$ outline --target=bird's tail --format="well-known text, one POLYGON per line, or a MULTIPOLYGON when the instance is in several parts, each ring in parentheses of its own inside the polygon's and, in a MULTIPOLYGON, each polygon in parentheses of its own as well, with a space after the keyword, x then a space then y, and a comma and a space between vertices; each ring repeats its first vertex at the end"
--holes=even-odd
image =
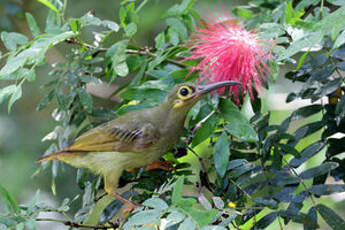
POLYGON ((64 150, 63 150, 46 156, 44 156, 38 160, 36 161, 39 163, 46 161, 57 160, 59 160, 59 158, 64 156, 69 153, 64 150))

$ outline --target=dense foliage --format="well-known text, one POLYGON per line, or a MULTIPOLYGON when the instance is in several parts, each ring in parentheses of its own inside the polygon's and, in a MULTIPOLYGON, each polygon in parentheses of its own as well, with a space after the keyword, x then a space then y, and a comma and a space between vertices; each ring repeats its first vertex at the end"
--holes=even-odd
MULTIPOLYGON (((345 2, 338 0, 305 0, 299 1, 255 0, 248 5, 235 8, 232 13, 243 20, 246 28, 259 30, 262 39, 273 41, 273 58, 270 64, 272 78, 267 80, 267 85, 274 81, 281 68, 289 69, 285 77, 296 84, 296 90, 290 93, 286 100, 308 99, 310 104, 295 110, 279 125, 270 123, 270 112, 264 110, 260 96, 251 101, 249 97, 241 98, 242 105, 238 106, 225 97, 210 96, 197 103, 188 114, 185 134, 176 148, 163 157, 174 162, 176 168, 169 173, 161 170, 125 172, 122 177, 121 186, 127 185, 124 195, 143 205, 124 219, 115 219, 121 204, 117 201, 111 202, 98 218, 98 223, 89 223, 89 218, 102 194, 103 183, 102 178, 90 175, 87 171, 79 169, 76 182, 83 190, 81 207, 70 220, 56 220, 72 228, 87 227, 98 229, 114 228, 131 229, 189 229, 264 229, 274 222, 278 222, 281 229, 292 222, 299 223, 306 229, 318 229, 321 216, 331 228, 337 230, 345 229, 345 221, 329 207, 319 202, 320 197, 345 191, 345 158, 342 154, 345 150, 345 96, 344 91, 345 51, 345 2), (199 163, 199 169, 192 169, 186 161, 186 154, 196 156, 199 163), (305 166, 316 155, 322 155, 324 160, 320 165, 310 168, 305 166), (194 194, 187 197, 183 193, 185 186, 194 194), (296 121, 304 118, 307 122, 296 128, 296 121), (315 135, 312 142, 306 140, 310 135, 315 135), (317 114, 319 119, 305 119, 317 114)), ((26 94, 22 92, 22 84, 35 83, 37 68, 46 64, 46 54, 50 48, 62 46, 70 51, 65 61, 51 66, 49 83, 42 86, 44 97, 37 107, 38 112, 52 103, 56 107, 52 115, 56 122, 55 129, 42 139, 51 143, 44 155, 52 153, 67 146, 74 138, 92 127, 130 111, 154 106, 161 102, 173 85, 187 81, 197 82, 198 72, 186 77, 192 67, 199 63, 194 60, 184 61, 184 57, 191 55, 187 43, 199 24, 200 14, 192 7, 198 3, 193 0, 183 0, 161 14, 166 25, 154 40, 154 47, 141 47, 135 40, 140 20, 140 12, 145 10, 146 1, 121 1, 118 22, 98 18, 92 11, 79 18, 65 18, 66 2, 39 0, 49 11, 45 28, 40 28, 30 13, 24 14, 32 33, 32 39, 15 32, 1 32, 1 39, 8 52, 1 55, 4 64, 0 70, 0 80, 9 84, 0 90, 0 103, 8 102, 8 112, 19 98, 26 94), (92 84, 100 85, 106 82, 115 83, 118 87, 109 98, 117 97, 115 106, 105 108, 98 103, 88 90, 92 84)), ((50 207, 39 201, 39 192, 33 199, 30 205, 20 207, 4 187, 0 186, 1 201, 4 209, 0 216, 0 229, 36 229, 35 222, 43 219, 37 217, 40 212, 57 212, 65 214, 69 209, 71 199, 67 199, 58 207, 50 207)), ((52 162, 51 166, 43 163, 42 170, 52 170, 54 191, 54 179, 58 173, 62 173, 59 162, 52 162)))

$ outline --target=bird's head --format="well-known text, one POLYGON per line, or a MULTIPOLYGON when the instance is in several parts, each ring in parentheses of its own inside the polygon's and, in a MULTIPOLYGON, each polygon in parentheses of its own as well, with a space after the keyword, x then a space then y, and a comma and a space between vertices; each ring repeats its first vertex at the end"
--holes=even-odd
POLYGON ((171 109, 175 111, 186 112, 198 101, 205 95, 210 92, 222 87, 236 85, 241 85, 241 83, 236 81, 224 81, 206 85, 198 85, 190 83, 184 83, 177 85, 173 88, 172 88, 167 97, 165 102, 168 104, 171 109))

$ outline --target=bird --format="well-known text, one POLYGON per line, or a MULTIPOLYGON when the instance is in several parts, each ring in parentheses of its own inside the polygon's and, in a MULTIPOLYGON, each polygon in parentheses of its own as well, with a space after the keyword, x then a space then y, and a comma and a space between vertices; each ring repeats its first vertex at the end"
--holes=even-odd
POLYGON ((170 91, 163 102, 158 106, 141 110, 132 111, 120 116, 115 119, 95 127, 86 132, 77 138, 69 147, 65 148, 58 152, 42 157, 39 162, 55 160, 61 161, 77 168, 86 168, 95 174, 102 175, 104 179, 104 189, 108 195, 115 198, 128 205, 130 210, 134 210, 138 205, 122 196, 116 192, 119 180, 123 171, 129 169, 139 168, 147 166, 151 169, 160 168, 164 169, 169 168, 166 162, 159 160, 161 156, 173 148, 183 133, 185 120, 188 112, 193 106, 197 102, 206 94, 225 86, 231 86, 242 84, 236 81, 222 81, 216 83, 205 85, 199 85, 191 83, 184 83, 174 86, 170 91))

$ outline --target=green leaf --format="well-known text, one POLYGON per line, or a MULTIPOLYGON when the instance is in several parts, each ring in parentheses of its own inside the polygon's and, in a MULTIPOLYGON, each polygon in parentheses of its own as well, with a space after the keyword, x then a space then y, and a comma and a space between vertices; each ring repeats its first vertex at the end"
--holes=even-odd
POLYGON ((208 210, 201 210, 189 207, 182 207, 198 224, 199 226, 203 226, 209 224, 214 219, 218 212, 218 211, 214 209, 208 210))
POLYGON ((36 108, 37 111, 41 111, 43 109, 51 102, 55 95, 55 90, 51 90, 45 98, 44 96, 44 99, 40 102, 36 108))
POLYGON ((22 93, 22 88, 19 84, 14 90, 14 91, 9 100, 8 107, 8 112, 10 112, 11 108, 15 101, 17 101, 20 97, 21 99, 22 93))
POLYGON ((178 230, 194 230, 196 226, 196 223, 189 217, 187 218, 179 225, 178 230))
POLYGON ((182 191, 182 189, 184 180, 184 176, 180 176, 182 177, 179 177, 175 184, 173 188, 172 197, 172 204, 176 205, 177 204, 180 199, 181 201, 182 195, 181 197, 182 191))
POLYGON ((26 19, 30 29, 33 36, 34 37, 38 36, 41 33, 40 28, 39 28, 35 19, 30 13, 26 12, 25 15, 26 19))
POLYGON ((70 24, 70 26, 73 32, 74 33, 76 34, 80 32, 82 25, 82 21, 79 19, 74 19, 70 24))
POLYGON ((338 167, 339 165, 338 163, 334 162, 326 162, 319 166, 309 169, 306 170, 300 174, 300 177, 303 179, 308 179, 312 178, 325 174, 334 169, 338 167))
POLYGON ((12 196, 5 188, 0 185, 0 192, 1 196, 0 196, 3 206, 7 212, 13 212, 17 214, 21 213, 20 212, 19 205, 18 207, 17 203, 12 196))
POLYGON ((188 39, 188 34, 186 26, 179 20, 175 18, 169 18, 166 20, 166 24, 176 31, 178 33, 181 40, 185 40, 188 39))
POLYGON ((85 88, 79 88, 78 93, 78 95, 80 99, 82 105, 85 110, 90 113, 91 111, 92 113, 93 103, 92 96, 87 92, 85 88))
POLYGON ((127 37, 131 37, 134 36, 137 31, 137 24, 133 22, 129 23, 124 29, 125 33, 127 37))
POLYGON ((204 226, 199 229, 201 230, 226 230, 226 228, 222 226, 210 225, 206 225, 208 226, 204 226))
POLYGON ((16 85, 12 84, 14 85, 10 85, 4 88, 0 89, 0 104, 2 104, 8 97, 14 93, 16 89, 16 85))
POLYGON ((110 29, 111 30, 116 31, 114 32, 118 32, 120 28, 118 24, 115 22, 107 20, 103 20, 102 23, 102 25, 110 29))
POLYGON ((302 151, 299 158, 296 158, 296 157, 291 160, 289 164, 292 167, 298 167, 303 163, 310 159, 313 156, 322 150, 326 145, 327 144, 323 141, 318 141, 308 146, 304 149, 302 151))
POLYGON ((56 6, 52 4, 52 3, 47 0, 36 0, 39 2, 52 10, 57 13, 59 13, 59 11, 56 7, 56 6))
POLYGON ((158 34, 155 38, 155 48, 159 50, 163 50, 165 47, 165 36, 164 32, 162 32, 158 34))
POLYGON ((326 206, 322 204, 319 204, 315 206, 316 209, 320 214, 328 225, 334 230, 341 230, 345 229, 345 221, 337 214, 331 209, 326 206))
POLYGON ((171 7, 166 13, 164 13, 162 17, 166 17, 178 15, 183 15, 187 13, 192 6, 194 4, 195 0, 184 0, 180 3, 182 4, 176 4, 171 7))
POLYGON ((255 130, 248 124, 244 124, 236 123, 233 122, 225 126, 226 131, 230 134, 241 140, 249 142, 255 142, 259 141, 258 135, 257 134, 255 130))
POLYGON ((266 229, 266 227, 267 227, 272 223, 274 222, 278 215, 277 212, 272 212, 270 213, 259 220, 252 229, 266 229))
POLYGON ((225 132, 224 131, 218 139, 214 147, 213 154, 213 160, 218 174, 223 178, 227 169, 230 155, 230 151, 229 146, 230 144, 227 136, 225 132))
POLYGON ((333 48, 334 49, 339 48, 341 46, 345 43, 345 29, 343 32, 338 35, 338 37, 334 43, 333 48))
POLYGON ((164 210, 168 208, 168 207, 167 203, 163 200, 159 198, 151 198, 149 199, 144 201, 143 204, 145 206, 160 210, 164 210))
POLYGON ((208 118, 204 124, 197 130, 194 137, 192 141, 192 146, 194 147, 198 145, 204 141, 212 135, 217 124, 218 124, 219 118, 217 115, 213 114, 212 116, 208 118))
POLYGON ((179 43, 179 39, 178 32, 177 32, 172 28, 170 27, 168 30, 167 34, 168 40, 172 45, 177 46, 179 43))
POLYGON ((147 210, 141 211, 135 214, 131 217, 129 218, 128 223, 128 224, 133 226, 136 225, 140 225, 149 224, 154 222, 158 219, 159 219, 162 214, 163 213, 159 210, 155 210, 155 209, 153 210, 147 210))
POLYGON ((110 57, 112 62, 112 67, 115 73, 120 76, 122 77, 127 76, 128 72, 129 72, 128 67, 126 61, 126 49, 129 41, 127 40, 123 40, 121 41, 120 41, 111 46, 106 53, 106 56, 110 57))
POLYGON ((315 195, 321 196, 322 195, 329 195, 335 193, 345 192, 345 185, 341 184, 323 184, 321 185, 315 185, 311 186, 308 190, 309 192, 315 195))
POLYGON ((185 214, 184 214, 181 212, 177 210, 174 210, 174 209, 167 215, 166 220, 167 222, 165 227, 168 228, 183 221, 185 218, 185 214))
POLYGON ((247 119, 240 111, 236 105, 230 101, 226 99, 221 98, 219 104, 219 108, 224 119, 229 122, 232 123, 249 124, 248 120, 247 119))
POLYGON ((1 39, 3 42, 6 48, 11 51, 16 50, 18 44, 19 45, 23 45, 27 43, 28 42, 28 38, 25 36, 19 33, 13 32, 8 33, 8 32, 3 31, 1 34, 1 39))

